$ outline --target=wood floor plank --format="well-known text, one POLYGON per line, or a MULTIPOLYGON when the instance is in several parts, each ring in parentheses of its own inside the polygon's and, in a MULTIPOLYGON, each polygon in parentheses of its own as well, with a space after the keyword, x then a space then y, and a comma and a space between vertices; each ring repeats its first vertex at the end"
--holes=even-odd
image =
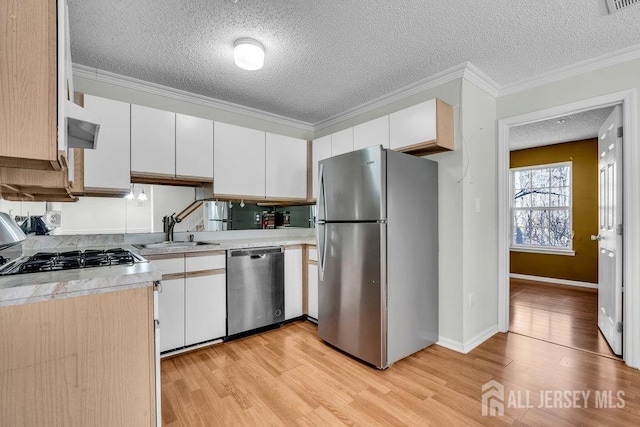
POLYGON ((317 326, 303 320, 260 335, 216 345, 162 360, 162 384, 163 422, 165 426, 253 426, 258 425, 281 426, 344 426, 405 425, 409 426, 492 425, 532 426, 537 425, 640 425, 640 371, 626 367, 620 360, 601 356, 517 334, 497 334, 468 354, 461 354, 435 345, 397 362, 387 370, 381 371, 364 364, 323 343, 317 334, 317 326), (593 395, 587 409, 539 408, 541 391, 595 390, 625 391, 624 408, 596 409, 593 395), (482 417, 482 385, 490 380, 498 381, 505 387, 505 400, 511 392, 529 392, 531 407, 507 406, 503 417, 482 417))
POLYGON ((596 289, 567 286, 516 279, 510 279, 510 331, 558 344, 594 352, 611 357, 615 357, 598 328, 598 297, 596 289))

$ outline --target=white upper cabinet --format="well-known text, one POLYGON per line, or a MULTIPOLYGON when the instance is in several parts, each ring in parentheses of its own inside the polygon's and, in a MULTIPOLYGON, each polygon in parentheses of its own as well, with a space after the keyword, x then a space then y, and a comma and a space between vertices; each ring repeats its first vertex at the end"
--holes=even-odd
POLYGON ((144 175, 150 175, 175 176, 175 113, 137 105, 131 105, 131 170, 133 174, 138 173, 144 175))
POLYGON ((389 148, 389 115, 358 125, 353 128, 353 151, 373 146, 379 146, 381 145, 385 148, 389 148))
POLYGON ((335 133, 331 135, 331 156, 335 156, 353 151, 354 147, 353 128, 349 128, 335 133))
POLYGON ((437 136, 436 129, 436 104, 435 99, 433 99, 390 114, 390 145, 391 149, 396 149, 429 141, 435 140, 437 136))
POLYGON ((391 114, 389 115, 389 122, 390 148, 399 151, 419 156, 455 149, 454 136, 454 114, 452 106, 436 98, 391 114))
POLYGON ((316 199, 318 192, 318 162, 327 158, 331 157, 331 134, 314 140, 312 143, 312 198, 316 199))
POLYGON ((87 110, 97 114, 101 117, 100 139, 96 149, 84 150, 84 183, 85 191, 110 192, 128 192, 130 187, 130 104, 122 102, 84 94, 84 106, 87 110))
POLYGON ((307 142, 304 140, 270 133, 266 133, 266 198, 285 198, 306 199, 307 195, 307 142))
POLYGON ((216 122, 214 128, 214 194, 219 195, 247 196, 255 198, 264 198, 265 194, 265 132, 227 124, 216 122))
POLYGON ((177 177, 201 179, 211 181, 213 178, 213 158, 214 152, 213 143, 214 125, 213 121, 201 118, 180 114, 176 114, 176 134, 175 147, 176 155, 175 174, 177 177))

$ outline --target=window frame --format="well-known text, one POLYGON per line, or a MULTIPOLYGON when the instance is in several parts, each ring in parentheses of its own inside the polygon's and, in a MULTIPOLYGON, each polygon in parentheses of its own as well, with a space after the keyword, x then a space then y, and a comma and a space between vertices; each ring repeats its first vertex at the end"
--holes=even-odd
POLYGON ((520 252, 550 254, 561 255, 575 256, 575 252, 573 249, 574 238, 573 221, 573 195, 574 191, 573 164, 572 160, 571 161, 558 162, 526 166, 509 168, 510 194, 510 238, 509 247, 511 252, 520 252), (568 167, 569 167, 570 182, 569 185, 569 198, 568 205, 560 207, 550 206, 519 208, 515 207, 515 202, 514 198, 515 192, 515 187, 514 172, 544 169, 549 169, 557 167, 568 167), (566 210, 569 209, 569 227, 571 231, 569 238, 569 246, 565 247, 534 245, 514 244, 515 216, 515 212, 528 210, 539 211, 566 210))

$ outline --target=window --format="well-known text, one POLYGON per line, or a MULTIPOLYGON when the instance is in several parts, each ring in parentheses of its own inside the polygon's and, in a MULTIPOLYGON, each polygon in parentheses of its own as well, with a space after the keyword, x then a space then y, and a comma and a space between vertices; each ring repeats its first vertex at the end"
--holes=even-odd
POLYGON ((544 252, 572 252, 572 221, 571 200, 572 166, 571 162, 566 162, 528 167, 511 169, 512 201, 512 237, 511 248, 517 250, 528 250, 544 252))

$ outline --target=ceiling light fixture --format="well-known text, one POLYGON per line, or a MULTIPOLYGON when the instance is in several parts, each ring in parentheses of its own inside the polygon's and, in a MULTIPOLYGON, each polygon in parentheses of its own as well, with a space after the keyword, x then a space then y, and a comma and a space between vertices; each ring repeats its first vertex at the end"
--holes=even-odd
POLYGON ((562 118, 558 119, 557 122, 558 124, 562 124, 566 123, 566 119, 562 118))
POLYGON ((235 64, 239 67, 246 70, 257 70, 263 67, 265 54, 263 46, 255 40, 248 38, 242 38, 235 41, 234 46, 234 56, 235 64))
POLYGON ((147 195, 145 193, 143 188, 142 188, 140 193, 137 198, 140 201, 147 201, 148 199, 147 195))

